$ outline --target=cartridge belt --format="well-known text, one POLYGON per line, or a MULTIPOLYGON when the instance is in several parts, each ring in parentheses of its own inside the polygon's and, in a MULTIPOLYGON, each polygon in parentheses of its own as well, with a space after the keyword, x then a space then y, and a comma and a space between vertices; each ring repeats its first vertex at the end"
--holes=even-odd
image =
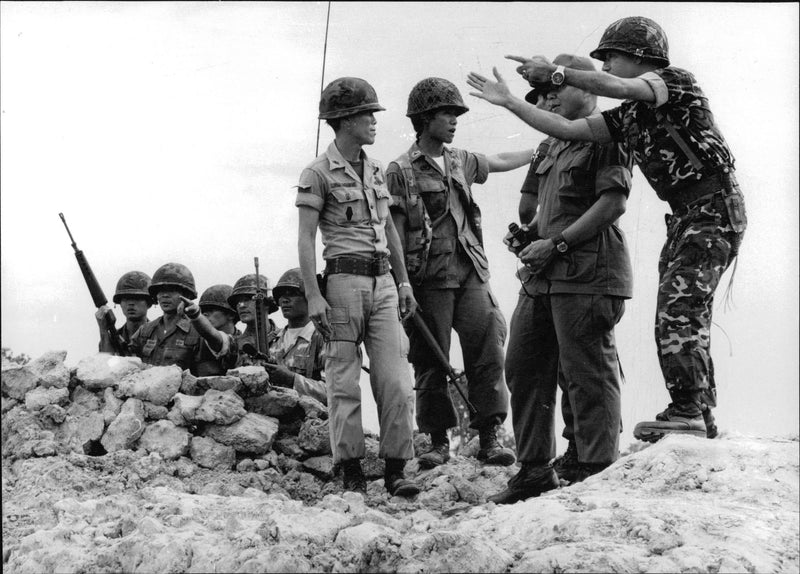
POLYGON ((326 260, 326 264, 325 275, 341 273, 369 276, 380 276, 389 272, 390 266, 388 257, 384 256, 369 259, 346 257, 340 257, 326 260))

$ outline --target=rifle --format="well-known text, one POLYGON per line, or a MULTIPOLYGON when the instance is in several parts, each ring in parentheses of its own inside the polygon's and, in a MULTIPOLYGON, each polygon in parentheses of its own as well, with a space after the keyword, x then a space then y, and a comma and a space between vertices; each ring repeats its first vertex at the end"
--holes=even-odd
MULTIPOLYGON (((103 292, 82 250, 79 250, 62 213, 58 213, 68 233, 79 267, 88 287, 91 296, 95 305, 98 309, 107 304, 108 301, 103 292)), ((112 310, 108 309, 104 317, 104 326, 105 330, 115 354, 120 355, 127 355, 126 345, 117 332, 116 327, 116 319, 112 310)))
POLYGON ((466 382, 464 373, 455 369, 450 365, 449 360, 441 348, 426 324, 418 313, 414 313, 412 319, 416 328, 420 331, 428 346, 446 372, 446 376, 447 382, 455 387, 466 405, 471 415, 476 415, 478 411, 466 396, 459 383, 466 382))
POLYGON ((262 355, 266 355, 267 351, 268 343, 264 327, 264 301, 265 297, 260 288, 259 261, 258 257, 254 257, 256 292, 253 296, 255 303, 255 312, 256 316, 255 329, 256 350, 262 355))

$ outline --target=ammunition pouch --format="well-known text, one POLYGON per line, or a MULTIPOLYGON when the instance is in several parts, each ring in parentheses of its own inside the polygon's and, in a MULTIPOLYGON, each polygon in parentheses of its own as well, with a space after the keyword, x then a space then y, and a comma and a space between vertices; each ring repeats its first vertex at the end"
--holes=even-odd
POLYGON ((405 153, 396 160, 406 182, 406 207, 407 205, 405 240, 405 262, 410 282, 416 285, 422 284, 427 267, 432 236, 432 223, 419 192, 409 155, 405 153))

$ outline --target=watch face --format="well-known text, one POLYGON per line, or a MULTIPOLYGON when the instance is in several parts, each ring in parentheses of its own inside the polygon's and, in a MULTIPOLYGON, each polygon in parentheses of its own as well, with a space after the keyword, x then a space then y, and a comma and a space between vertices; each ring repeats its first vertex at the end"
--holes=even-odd
POLYGON ((557 245, 557 250, 561 253, 563 253, 567 251, 568 249, 568 245, 564 242, 562 242, 557 245))

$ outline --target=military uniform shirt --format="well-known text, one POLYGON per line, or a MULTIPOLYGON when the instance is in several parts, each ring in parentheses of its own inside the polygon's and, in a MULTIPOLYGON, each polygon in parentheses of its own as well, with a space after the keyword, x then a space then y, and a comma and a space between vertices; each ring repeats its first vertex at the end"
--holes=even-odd
POLYGON ((295 340, 290 341, 288 336, 288 327, 281 328, 269 346, 269 353, 270 362, 285 366, 295 374, 294 388, 298 393, 307 395, 327 405, 327 395, 324 372, 325 360, 325 347, 323 337, 316 329, 313 322, 309 321, 300 331, 295 340))
MULTIPOLYGON (((627 197, 630 191, 632 161, 621 145, 574 141, 570 142, 553 139, 546 156, 535 169, 539 180, 538 235, 543 238, 551 238, 562 232, 589 210, 601 195, 608 192, 621 192, 627 197)), ((624 234, 615 223, 583 243, 572 245, 566 254, 558 254, 539 276, 525 287, 529 293, 573 293, 618 296, 628 298, 632 297, 632 270, 624 234)))
POLYGON ((667 201, 671 192, 692 184, 718 169, 728 166, 733 167, 734 159, 721 133, 716 125, 706 97, 691 72, 670 66, 638 76, 649 84, 656 98, 654 103, 627 100, 617 107, 586 118, 593 132, 602 141, 625 142, 633 155, 633 160, 640 168, 660 199, 667 201), (669 121, 703 165, 703 169, 697 170, 665 127, 664 121, 669 121))
POLYGON ((295 206, 307 206, 319 211, 319 226, 324 247, 323 256, 326 260, 343 256, 358 257, 370 259, 375 255, 389 255, 385 226, 392 200, 387 188, 382 166, 378 161, 369 158, 361 151, 364 174, 362 181, 332 141, 326 152, 317 157, 301 174, 295 206))
MULTIPOLYGON (((478 234, 480 230, 474 228, 470 214, 478 211, 469 188, 474 183, 482 184, 487 180, 489 171, 487 158, 483 155, 455 148, 444 148, 443 156, 445 168, 444 173, 434 160, 423 153, 415 142, 408 151, 418 191, 432 223, 432 238, 425 276, 422 287, 431 288, 459 288, 474 268, 482 282, 489 280, 488 260, 478 234)), ((407 184, 398 163, 392 162, 387 171, 387 179, 393 201, 392 208, 407 217, 407 184)))
POLYGON ((140 357, 145 364, 160 366, 176 364, 183 370, 188 369, 196 376, 196 366, 204 341, 186 316, 181 318, 168 330, 165 330, 164 320, 163 316, 147 323, 135 332, 130 342, 129 349, 132 354, 140 357))

